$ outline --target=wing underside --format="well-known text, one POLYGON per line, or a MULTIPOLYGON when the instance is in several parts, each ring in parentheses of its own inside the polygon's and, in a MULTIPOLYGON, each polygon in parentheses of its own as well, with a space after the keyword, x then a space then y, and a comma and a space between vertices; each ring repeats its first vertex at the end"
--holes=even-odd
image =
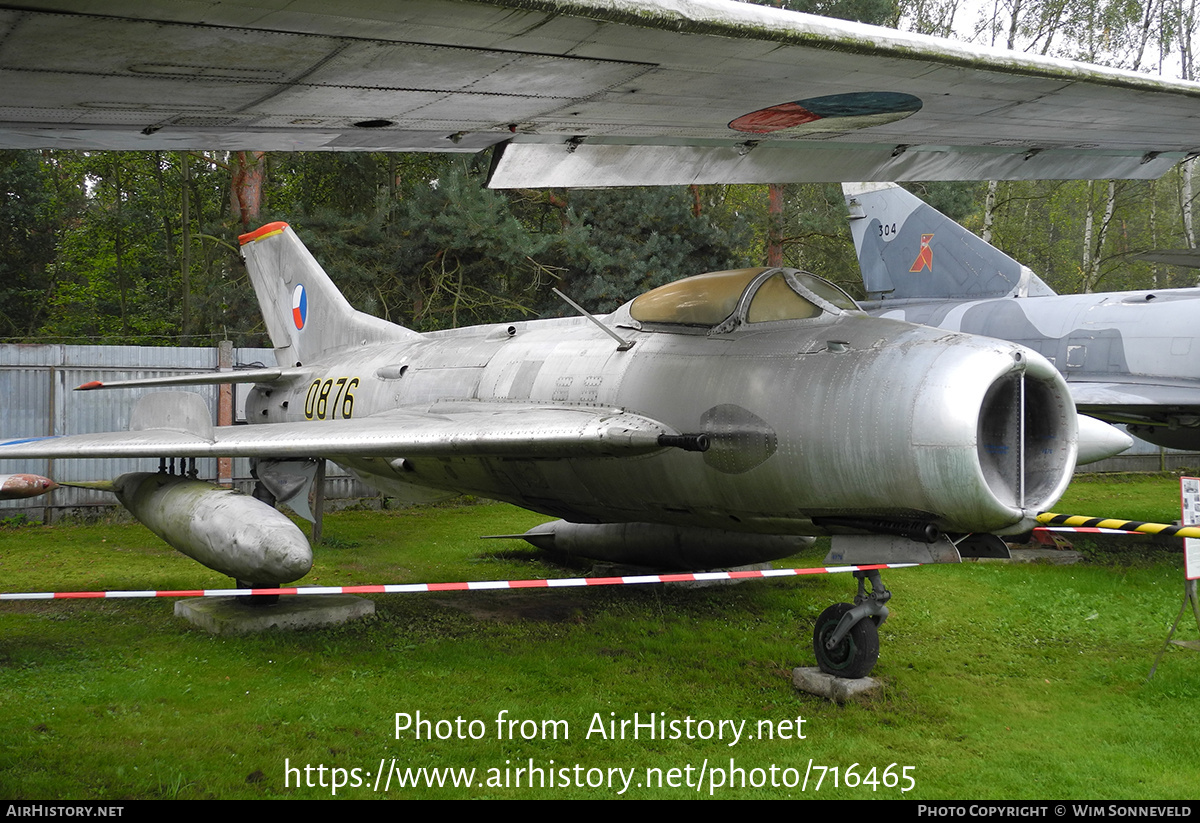
POLYGON ((0 146, 15 148, 408 151, 475 151, 501 145, 490 180, 497 187, 871 180, 1156 177, 1200 145, 1200 85, 1010 52, 725 0, 474 0, 410 0, 400 3, 348 0, 334 4, 185 4, 159 0, 109 7, 77 0, 29 0, 16 7, 0 3, 0 146))
POLYGON ((1114 424, 1125 424, 1128 433, 1159 446, 1190 451, 1200 450, 1200 387, 1150 383, 1118 382, 1095 382, 1091 383, 1069 383, 1073 398, 1080 412, 1114 424))

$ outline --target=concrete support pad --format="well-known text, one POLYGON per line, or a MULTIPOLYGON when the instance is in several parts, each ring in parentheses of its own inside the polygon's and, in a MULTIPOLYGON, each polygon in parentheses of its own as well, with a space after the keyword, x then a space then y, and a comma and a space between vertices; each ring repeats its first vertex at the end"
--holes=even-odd
POLYGON ((793 685, 797 689, 841 703, 862 695, 868 695, 880 690, 882 686, 882 682, 874 678, 846 679, 827 674, 815 667, 798 667, 793 670, 793 685))
POLYGON ((248 597, 193 598, 176 601, 174 614, 213 634, 220 635, 239 635, 259 633, 272 629, 286 631, 342 624, 375 613, 374 601, 350 595, 298 595, 280 597, 276 603, 262 606, 250 605, 248 597))
POLYGON ((1011 559, 999 558, 970 558, 971 562, 986 563, 1032 563, 1039 562, 1057 565, 1069 565, 1081 562, 1083 556, 1079 551, 1040 547, 1036 548, 1018 548, 1010 546, 1011 559))

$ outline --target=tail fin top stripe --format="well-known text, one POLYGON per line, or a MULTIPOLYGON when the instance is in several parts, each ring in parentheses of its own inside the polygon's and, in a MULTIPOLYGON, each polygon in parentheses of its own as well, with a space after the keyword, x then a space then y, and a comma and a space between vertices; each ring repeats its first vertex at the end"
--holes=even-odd
POLYGON ((286 229, 291 227, 285 222, 274 222, 263 226, 256 230, 239 236, 239 245, 243 246, 260 239, 282 233, 286 229))

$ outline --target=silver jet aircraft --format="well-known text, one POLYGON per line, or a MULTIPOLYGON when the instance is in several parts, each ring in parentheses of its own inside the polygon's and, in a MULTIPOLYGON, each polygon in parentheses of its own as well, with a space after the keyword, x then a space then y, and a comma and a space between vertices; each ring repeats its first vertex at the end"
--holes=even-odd
MULTIPOLYGON (((259 477, 280 496, 303 485, 309 457, 331 458, 378 488, 410 500, 466 492, 503 500, 563 519, 532 531, 531 541, 590 556, 678 569, 760 562, 794 553, 802 544, 795 536, 841 532, 834 549, 844 562, 955 561, 966 534, 1021 532, 1063 492, 1075 464, 1077 421, 1063 380, 1044 358, 1017 345, 865 316, 838 288, 812 275, 789 269, 750 269, 702 274, 649 291, 607 316, 531 321, 420 334, 353 310, 289 226, 276 222, 242 238, 243 252, 280 365, 271 369, 109 383, 106 387, 253 382, 246 413, 254 425, 214 429, 202 399, 187 392, 150 393, 134 408, 132 431, 0 444, 0 458, 249 456, 260 459, 259 477)), ((171 543, 210 566, 256 584, 287 582, 306 573, 312 560, 307 545, 276 536, 270 507, 184 476, 124 475, 114 489, 130 509, 171 543)), ((859 677, 874 663, 887 592, 872 571, 873 607, 832 650, 823 645, 850 606, 840 603, 817 623, 819 658, 830 671, 859 677)))
POLYGON ((1200 340, 1195 319, 1200 308, 1200 288, 1058 295, 1033 272, 898 186, 887 184, 843 184, 868 301, 862 304, 871 314, 1013 341, 1042 353, 1065 377, 1079 411, 1101 420, 1127 424, 1128 432, 1157 445, 1188 450, 1200 449, 1200 340))
MULTIPOLYGON (((961 555, 1004 551, 995 535, 1026 530, 1066 487, 1077 459, 1080 425, 1064 379, 1045 358, 1019 345, 866 316, 834 286, 799 271, 763 268, 703 274, 646 293, 606 317, 535 321, 420 334, 353 311, 287 225, 273 224, 243 237, 242 247, 279 361, 274 369, 132 383, 180 387, 236 380, 253 383, 250 427, 216 428, 196 395, 173 391, 150 394, 134 408, 130 431, 0 445, 0 459, 241 455, 257 458, 260 482, 279 499, 302 499, 316 458, 334 459, 380 489, 412 499, 471 491, 562 518, 528 536, 537 543, 583 554, 678 568, 710 567, 785 556, 812 534, 833 534, 832 562, 957 561, 961 555)), ((31 0, 0 7, 0 146, 16 148, 475 151, 492 147, 494 187, 642 185, 810 180, 1155 177, 1200 147, 1200 85, 1004 52, 724 0, 422 0, 263 5, 247 0, 201 5, 154 0, 100 7, 82 0, 31 0), (1104 124, 1078 140, 1080 116, 1104 124)), ((186 554, 250 584, 276 584, 302 577, 312 560, 309 545, 264 503, 166 472, 119 477, 110 487, 137 517, 186 554)), ((856 677, 871 670, 890 594, 872 569, 860 572, 858 597, 824 611, 814 629, 814 650, 825 671, 856 677)))

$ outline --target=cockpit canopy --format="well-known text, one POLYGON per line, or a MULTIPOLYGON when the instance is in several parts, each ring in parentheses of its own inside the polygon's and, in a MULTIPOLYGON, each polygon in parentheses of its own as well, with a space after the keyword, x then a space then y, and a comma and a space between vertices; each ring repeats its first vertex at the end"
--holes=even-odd
POLYGON ((642 323, 713 327, 735 320, 752 323, 813 318, 821 314, 860 309, 853 299, 829 281, 806 272, 783 268, 750 268, 706 273, 670 283, 643 294, 631 302, 630 313, 633 319, 642 323))

